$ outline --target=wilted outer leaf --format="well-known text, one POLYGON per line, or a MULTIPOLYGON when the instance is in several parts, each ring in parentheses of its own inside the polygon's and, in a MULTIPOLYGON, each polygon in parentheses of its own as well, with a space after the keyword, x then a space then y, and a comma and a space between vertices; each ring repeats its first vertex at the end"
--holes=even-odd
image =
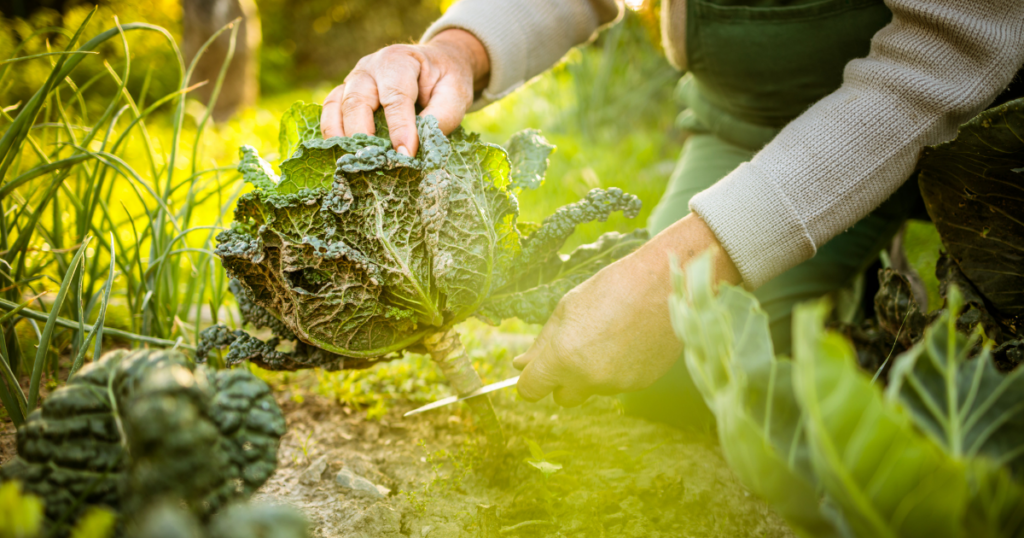
POLYGON ((890 376, 888 398, 903 401, 911 411, 917 425, 945 448, 955 458, 969 458, 987 456, 1000 465, 1010 466, 1020 475, 1024 470, 1024 369, 1019 368, 1008 374, 999 373, 993 365, 990 342, 986 343, 977 357, 969 360, 981 337, 976 331, 970 338, 956 331, 956 315, 963 304, 958 292, 951 292, 947 309, 937 321, 925 331, 924 338, 897 359, 890 376))
POLYGON ((963 518, 968 498, 968 484, 964 464, 950 457, 937 445, 914 430, 910 417, 896 403, 884 400, 879 388, 857 369, 853 347, 841 336, 823 329, 829 306, 823 301, 798 306, 794 314, 795 386, 798 402, 805 413, 812 464, 825 492, 840 508, 856 536, 937 538, 963 535, 963 518))
POLYGON ((685 344, 685 359, 688 370, 716 416, 722 449, 731 467, 743 484, 763 498, 801 534, 816 537, 841 535, 835 524, 822 512, 816 481, 809 462, 802 418, 791 384, 791 362, 774 358, 767 317, 754 297, 739 288, 723 285, 717 297, 712 290, 710 258, 704 256, 687 266, 685 278, 676 270, 675 292, 670 299, 670 308, 676 333, 685 344))
POLYGON ((920 162, 920 185, 928 211, 940 234, 943 244, 969 279, 1004 316, 1024 316, 1024 188, 1024 99, 1018 99, 984 112, 961 127, 955 140, 928 149, 920 162))

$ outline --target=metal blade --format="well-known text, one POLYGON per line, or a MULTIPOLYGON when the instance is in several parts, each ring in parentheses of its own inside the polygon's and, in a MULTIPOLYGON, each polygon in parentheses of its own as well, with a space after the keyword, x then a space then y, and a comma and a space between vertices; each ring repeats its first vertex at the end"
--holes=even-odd
POLYGON ((485 394, 504 388, 515 385, 519 379, 519 375, 515 377, 487 385, 461 397, 455 396, 447 397, 408 412, 403 415, 405 417, 441 407, 454 403, 485 394))

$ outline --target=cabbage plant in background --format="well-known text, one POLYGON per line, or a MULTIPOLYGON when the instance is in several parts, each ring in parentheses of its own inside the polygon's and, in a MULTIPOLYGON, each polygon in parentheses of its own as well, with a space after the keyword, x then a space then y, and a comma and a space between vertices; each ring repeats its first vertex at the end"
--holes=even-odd
POLYGON ((968 336, 956 330, 957 315, 963 304, 956 287, 949 292, 947 309, 925 331, 923 339, 896 359, 887 389, 857 367, 855 348, 840 333, 824 329, 830 306, 823 300, 799 306, 794 315, 794 358, 774 357, 766 315, 752 295, 737 287, 722 285, 717 295, 713 292, 710 259, 702 258, 676 274, 675 292, 670 301, 675 331, 686 344, 685 359, 689 372, 718 420, 718 434, 726 459, 742 483, 769 503, 801 536, 892 537, 1024 536, 1024 488, 1019 479, 1024 456, 1024 369, 1002 374, 993 365, 990 341, 983 342, 980 330, 968 336))
MULTIPOLYGON (((430 353, 459 395, 474 391, 482 385, 453 327, 473 315, 493 323, 515 316, 531 323, 544 323, 565 293, 611 262, 631 252, 646 240, 646 232, 609 233, 565 256, 558 252, 578 224, 604 220, 615 211, 634 218, 641 208, 639 199, 616 188, 591 190, 583 200, 561 208, 539 224, 519 222, 518 192, 541 186, 552 147, 535 129, 517 133, 503 149, 459 128, 446 137, 433 117, 418 117, 420 149, 414 158, 398 154, 392 147, 383 115, 378 112, 375 136, 320 138, 320 105, 297 103, 282 117, 279 174, 248 145, 241 148, 241 173, 256 188, 238 200, 231 229, 218 236, 217 252, 230 278, 244 318, 255 326, 269 326, 277 337, 267 343, 221 326, 208 329, 197 353, 203 359, 213 347, 230 347, 227 363, 248 360, 270 369, 324 368, 336 370, 366 367, 409 351, 430 353), (277 351, 279 339, 296 341, 294 352, 277 351)), ((487 397, 468 399, 491 443, 502 447, 500 427, 487 397)))
POLYGON ((875 304, 876 318, 852 328, 829 319, 830 307, 826 299, 797 306, 793 320, 793 358, 774 356, 767 316, 751 293, 727 284, 714 292, 709 257, 704 257, 675 272, 670 308, 676 333, 685 343, 685 365, 718 421, 718 433, 725 457, 742 483, 769 503, 801 536, 894 537, 1024 536, 1024 368, 1019 367, 1022 357, 1020 252, 1024 251, 1024 227, 1016 216, 1021 214, 1020 175, 1024 162, 1024 99, 991 108, 960 128, 957 139, 928 149, 919 164, 922 194, 947 250, 935 268, 946 303, 943 309, 928 314, 916 304, 906 279, 890 268, 882 269, 875 304))

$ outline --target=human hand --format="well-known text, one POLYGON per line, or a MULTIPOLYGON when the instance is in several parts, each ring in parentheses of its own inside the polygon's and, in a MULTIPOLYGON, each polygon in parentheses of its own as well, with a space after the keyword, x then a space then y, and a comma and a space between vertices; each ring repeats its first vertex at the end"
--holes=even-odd
POLYGON ((448 134, 458 127, 473 101, 474 91, 486 86, 489 69, 489 59, 481 42, 471 33, 457 29, 449 29, 438 34, 425 45, 391 45, 361 59, 342 84, 333 89, 325 100, 320 123, 323 137, 351 136, 357 133, 375 134, 373 113, 379 106, 383 106, 391 141, 397 152, 410 156, 415 155, 418 149, 418 139, 415 120, 415 103, 423 107, 422 114, 435 116, 443 133, 448 134))
POLYGON ((710 248, 715 251, 716 281, 740 282, 740 275, 707 226, 698 216, 691 214, 659 234, 632 254, 611 264, 565 295, 529 350, 514 360, 514 367, 523 370, 517 385, 520 395, 528 401, 537 401, 552 392, 556 403, 568 407, 580 405, 593 394, 608 395, 645 388, 667 372, 680 356, 683 344, 678 340, 671 327, 668 300, 671 290, 670 257, 674 255, 683 264, 710 248))

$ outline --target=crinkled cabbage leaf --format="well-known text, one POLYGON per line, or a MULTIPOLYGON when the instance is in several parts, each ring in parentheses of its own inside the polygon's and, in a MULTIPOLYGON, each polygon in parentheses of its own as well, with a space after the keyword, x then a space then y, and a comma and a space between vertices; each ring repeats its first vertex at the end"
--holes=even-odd
POLYGON ((383 357, 416 345, 428 334, 477 314, 493 323, 512 316, 539 323, 548 317, 563 294, 602 267, 637 248, 647 237, 643 230, 627 234, 610 233, 566 256, 558 252, 579 223, 604 220, 617 210, 632 218, 640 211, 640 200, 617 189, 593 190, 581 201, 564 207, 538 225, 518 222, 518 191, 540 186, 552 147, 536 130, 513 136, 508 151, 460 128, 446 137, 433 117, 416 118, 421 148, 413 158, 397 153, 387 138, 386 125, 377 117, 377 136, 319 138, 320 106, 297 103, 282 117, 280 174, 250 146, 241 147, 240 172, 256 188, 238 199, 233 227, 219 235, 217 251, 229 276, 241 284, 252 301, 286 326, 297 339, 335 354, 359 358, 383 357))

